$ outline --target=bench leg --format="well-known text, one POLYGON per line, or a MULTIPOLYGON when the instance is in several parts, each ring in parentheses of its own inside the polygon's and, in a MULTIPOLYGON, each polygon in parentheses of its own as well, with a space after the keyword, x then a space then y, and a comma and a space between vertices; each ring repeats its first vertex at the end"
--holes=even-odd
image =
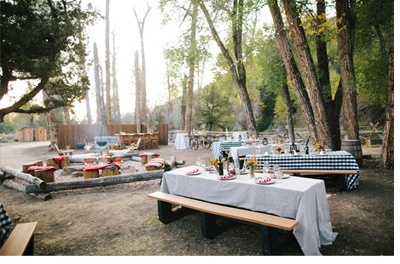
POLYGON ((278 230, 278 229, 266 226, 260 226, 261 231, 262 245, 262 253, 265 255, 281 255, 283 251, 288 245, 289 241, 288 232, 286 231, 278 230), (285 232, 281 234, 280 235, 281 232, 285 232))
POLYGON ((344 174, 340 174, 338 175, 334 175, 336 176, 338 180, 337 181, 337 190, 341 192, 345 190, 346 188, 346 176, 344 174))
POLYGON ((174 221, 179 219, 193 212, 193 210, 190 210, 186 208, 181 208, 176 210, 172 210, 172 204, 158 200, 158 217, 161 222, 165 224, 167 224, 174 221))
POLYGON ((23 254, 25 256, 34 256, 34 236, 32 233, 32 236, 29 241, 25 250, 23 254))
POLYGON ((220 234, 228 229, 232 226, 231 222, 227 220, 227 222, 222 225, 217 223, 217 218, 215 215, 203 212, 200 212, 201 232, 203 236, 204 237, 210 239, 220 234))

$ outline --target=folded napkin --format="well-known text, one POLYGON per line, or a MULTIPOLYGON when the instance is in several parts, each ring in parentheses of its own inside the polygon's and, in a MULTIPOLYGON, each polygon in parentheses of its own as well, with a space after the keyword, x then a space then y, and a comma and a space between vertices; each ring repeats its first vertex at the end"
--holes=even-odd
POLYGON ((190 175, 195 174, 197 174, 201 171, 198 169, 193 169, 195 170, 188 171, 186 174, 190 175))
POLYGON ((55 171, 56 169, 55 167, 51 166, 30 166, 28 169, 28 171, 40 170, 43 171, 55 171))
POLYGON ((240 174, 243 174, 248 173, 248 170, 244 168, 242 169, 240 169, 240 174))
POLYGON ((257 179, 257 183, 266 183, 272 181, 272 178, 268 176, 266 176, 266 177, 261 179, 257 179))
POLYGON ((229 174, 221 176, 218 178, 223 179, 229 179, 234 177, 236 176, 232 174, 229 174))

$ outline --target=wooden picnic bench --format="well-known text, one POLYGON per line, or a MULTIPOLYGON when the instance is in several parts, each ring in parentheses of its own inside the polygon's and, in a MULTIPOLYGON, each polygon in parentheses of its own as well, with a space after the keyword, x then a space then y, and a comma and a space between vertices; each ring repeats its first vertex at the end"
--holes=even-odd
POLYGON ((0 256, 34 256, 34 231, 38 222, 29 222, 25 223, 17 224, 4 244, 0 249, 0 256))
POLYGON ((279 255, 286 245, 286 241, 278 240, 278 232, 284 232, 284 234, 288 234, 299 224, 298 220, 272 215, 265 213, 252 211, 244 209, 217 204, 157 191, 153 193, 148 194, 149 198, 156 199, 158 204, 158 217, 161 222, 166 224, 179 219, 195 211, 200 212, 201 230, 202 235, 206 238, 212 238, 217 235, 226 230, 228 226, 222 226, 217 223, 216 216, 226 219, 231 220, 250 225, 260 228, 262 240, 262 251, 264 255, 279 255), (182 206, 178 209, 176 208, 172 209, 172 205, 182 206))

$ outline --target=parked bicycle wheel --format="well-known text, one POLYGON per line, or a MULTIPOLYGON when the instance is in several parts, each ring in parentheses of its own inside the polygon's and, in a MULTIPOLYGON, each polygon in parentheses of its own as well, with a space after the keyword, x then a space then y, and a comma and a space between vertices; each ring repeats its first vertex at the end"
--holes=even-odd
POLYGON ((197 150, 199 146, 199 143, 197 139, 193 138, 191 138, 189 142, 189 145, 192 150, 197 150))
POLYGON ((210 149, 212 144, 212 143, 211 139, 207 138, 204 138, 202 141, 202 145, 204 149, 210 149))

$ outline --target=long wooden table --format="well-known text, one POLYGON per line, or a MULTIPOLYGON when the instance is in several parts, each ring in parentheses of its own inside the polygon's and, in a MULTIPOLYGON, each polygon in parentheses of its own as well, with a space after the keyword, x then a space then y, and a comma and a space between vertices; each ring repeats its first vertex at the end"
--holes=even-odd
POLYGON ((336 237, 337 233, 333 232, 332 227, 324 182, 323 180, 305 178, 293 176, 268 185, 260 185, 255 183, 248 175, 241 175, 237 178, 232 180, 219 180, 216 175, 207 173, 192 176, 186 175, 186 172, 194 169, 197 167, 191 166, 173 170, 164 173, 160 190, 162 192, 219 204, 242 208, 254 211, 261 212, 294 219, 299 220, 299 225, 293 229, 293 233, 297 240, 305 255, 321 255, 319 249, 321 245, 328 245, 332 244, 336 237))

